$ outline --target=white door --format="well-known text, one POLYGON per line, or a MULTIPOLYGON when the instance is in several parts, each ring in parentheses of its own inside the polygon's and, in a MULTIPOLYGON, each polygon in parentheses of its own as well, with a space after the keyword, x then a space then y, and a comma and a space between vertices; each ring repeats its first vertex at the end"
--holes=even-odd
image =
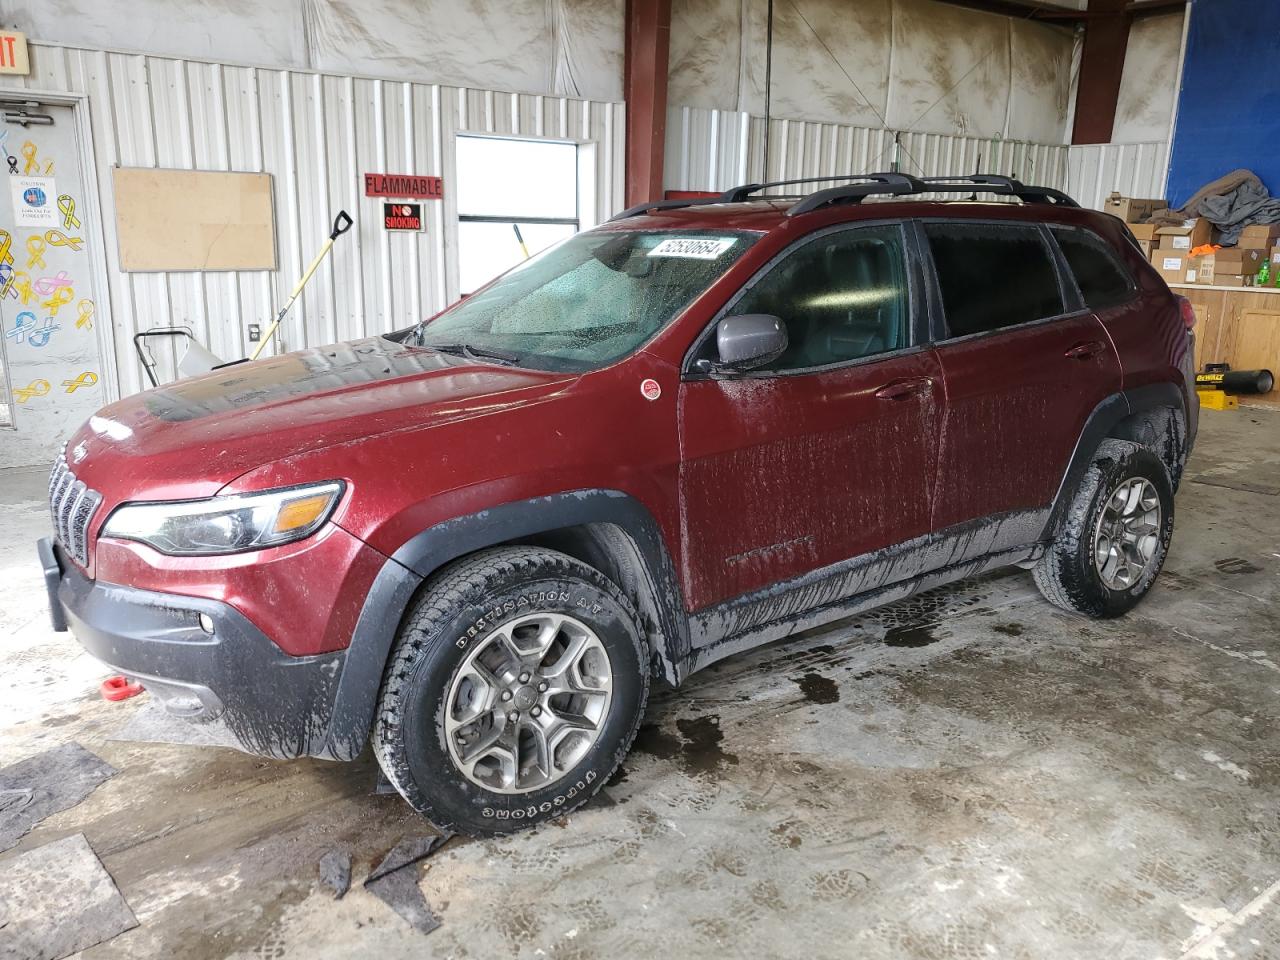
POLYGON ((97 234, 96 213, 86 204, 77 132, 71 106, 42 104, 25 107, 27 118, 48 117, 50 122, 20 123, 23 111, 9 104, 0 104, 5 119, 0 125, 0 180, 7 180, 7 189, 0 191, 0 353, 0 467, 49 463, 70 434, 106 401, 91 267, 90 230, 97 234))

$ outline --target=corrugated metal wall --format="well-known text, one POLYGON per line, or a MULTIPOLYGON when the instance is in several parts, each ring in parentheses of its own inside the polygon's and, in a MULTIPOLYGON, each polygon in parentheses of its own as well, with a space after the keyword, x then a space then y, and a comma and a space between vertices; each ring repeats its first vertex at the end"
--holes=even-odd
MULTIPOLYGON (((147 385, 132 347, 132 334, 155 326, 186 325, 220 357, 244 357, 246 323, 269 320, 328 233, 333 216, 343 207, 357 219, 357 227, 342 238, 282 327, 287 350, 401 328, 444 307, 458 295, 456 212, 450 186, 454 179, 454 136, 462 131, 594 142, 595 202, 583 211, 585 227, 623 206, 624 112, 622 104, 237 66, 151 56, 130 55, 32 43, 30 77, 0 77, 0 89, 88 93, 103 219, 119 389, 125 395, 147 385), (123 274, 118 268, 110 169, 112 165, 265 172, 273 176, 279 266, 276 272, 123 274), (381 204, 363 197, 361 173, 381 172, 443 175, 446 199, 426 205, 427 233, 388 235, 380 225, 381 204)), ((156 350, 164 375, 172 376, 171 359, 156 350)))
POLYGON ((1065 189, 1084 206, 1098 209, 1110 192, 1117 191, 1126 196, 1144 198, 1164 198, 1168 165, 1168 142, 1141 143, 1074 146, 1070 148, 1068 182, 1065 189))
MULTIPOLYGON (((889 170, 895 157, 893 130, 777 118, 770 122, 769 170, 764 170, 764 119, 741 112, 673 106, 668 115, 665 179, 667 190, 718 190, 746 182, 820 176, 836 173, 862 174, 889 170)), ((924 177, 984 172, 1010 175, 1027 182, 1065 190, 1084 206, 1098 208, 1107 195, 1116 190, 1130 197, 1163 197, 1168 151, 1167 143, 1110 144, 1093 146, 1070 146, 912 132, 903 135, 898 159, 901 171, 924 177)))
MULTIPOLYGON (((665 179, 667 190, 715 190, 750 181, 811 177, 840 173, 860 174, 890 170, 895 154, 894 131, 839 124, 783 119, 771 119, 768 170, 764 170, 765 119, 740 112, 673 106, 668 115, 665 179)), ((900 171, 919 176, 940 176, 981 172, 1011 175, 1028 182, 1057 187, 1066 185, 1068 164, 1066 146, 915 132, 902 134, 898 158, 900 171)))

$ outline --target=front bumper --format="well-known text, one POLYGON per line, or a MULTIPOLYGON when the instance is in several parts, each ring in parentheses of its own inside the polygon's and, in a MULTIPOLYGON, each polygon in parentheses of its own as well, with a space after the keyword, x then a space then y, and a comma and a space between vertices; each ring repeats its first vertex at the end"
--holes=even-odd
POLYGON ((73 566, 58 546, 43 538, 38 544, 55 630, 71 629, 86 651, 118 672, 136 678, 174 714, 194 720, 222 720, 247 752, 278 758, 334 755, 328 745, 339 681, 346 658, 346 650, 297 658, 286 654, 236 609, 215 600, 169 594, 91 580, 73 566), (212 621, 213 633, 206 632, 199 622, 202 613, 212 621))

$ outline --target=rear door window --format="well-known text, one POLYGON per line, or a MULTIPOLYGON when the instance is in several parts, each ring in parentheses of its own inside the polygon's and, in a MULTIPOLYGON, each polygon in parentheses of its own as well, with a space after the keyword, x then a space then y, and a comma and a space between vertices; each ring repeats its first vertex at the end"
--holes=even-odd
POLYGON ((924 229, 933 258, 950 337, 960 337, 1009 327, 1064 314, 1063 294, 1053 256, 1041 230, 1036 225, 959 222, 925 222, 924 229))
POLYGON ((1051 230, 1073 273, 1085 303, 1092 310, 1100 310, 1126 302, 1133 297, 1136 288, 1131 276, 1119 261, 1113 249, 1101 237, 1089 230, 1055 226, 1051 230))

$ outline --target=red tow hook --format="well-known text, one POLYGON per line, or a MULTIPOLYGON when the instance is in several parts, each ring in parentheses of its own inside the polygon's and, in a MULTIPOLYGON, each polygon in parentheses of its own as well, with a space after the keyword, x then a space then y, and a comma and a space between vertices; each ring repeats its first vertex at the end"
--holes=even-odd
POLYGON ((121 675, 114 675, 105 679, 100 686, 100 691, 104 700, 115 702, 127 699, 142 693, 144 688, 140 682, 121 675))

